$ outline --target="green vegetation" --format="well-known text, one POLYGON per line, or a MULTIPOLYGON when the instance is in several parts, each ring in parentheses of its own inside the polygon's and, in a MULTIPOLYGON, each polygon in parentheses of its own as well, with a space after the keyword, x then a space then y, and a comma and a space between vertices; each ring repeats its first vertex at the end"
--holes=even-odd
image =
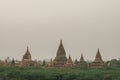
POLYGON ((28 67, 23 67, 25 68, 21 67, 0 67, 0 80, 120 80, 120 68, 114 67, 115 68, 111 67, 106 67, 103 69, 88 69, 72 68, 46 68, 38 67, 40 68, 28 67))
MULTIPOLYGON (((91 69, 86 66, 89 64, 85 63, 80 65, 82 66, 79 66, 71 68, 47 68, 45 65, 46 65, 46 63, 44 60, 44 65, 40 65, 38 66, 40 67, 35 68, 34 66, 28 67, 29 66, 25 67, 17 67, 14 65, 6 67, 0 66, 0 80, 120 80, 120 58, 119 60, 113 59, 110 61, 108 61, 104 64, 106 64, 104 68, 102 69, 91 69), (46 67, 42 67, 44 66, 45 66, 46 67)), ((76 62, 77 64, 77 61, 76 62)))

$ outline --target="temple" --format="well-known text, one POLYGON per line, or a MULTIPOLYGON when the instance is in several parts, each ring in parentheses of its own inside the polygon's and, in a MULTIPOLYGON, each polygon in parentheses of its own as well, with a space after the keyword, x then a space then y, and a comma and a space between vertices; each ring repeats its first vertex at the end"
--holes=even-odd
POLYGON ((5 66, 21 66, 19 67, 34 66, 36 68, 40 65, 44 67, 55 67, 59 68, 57 67, 61 68, 62 66, 62 68, 67 67, 65 68, 72 67, 77 67, 82 69, 93 68, 97 69, 102 68, 104 68, 105 64, 103 60, 102 61, 102 57, 99 50, 99 48, 96 55, 94 61, 90 62, 92 61, 89 62, 84 60, 84 57, 82 53, 81 56, 78 62, 76 58, 75 61, 72 61, 71 55, 69 55, 68 59, 66 56, 66 52, 64 48, 62 40, 60 40, 60 43, 58 49, 56 53, 56 57, 52 60, 52 57, 50 61, 46 61, 44 60, 43 62, 35 60, 32 60, 32 57, 28 46, 27 48, 24 55, 23 56, 21 61, 14 60, 14 58, 11 60, 8 56, 5 60, 5 61, 0 60, 0 65, 5 66))
POLYGON ((24 53, 21 63, 20 61, 22 67, 23 66, 33 66, 37 65, 37 62, 32 60, 31 54, 30 53, 29 48, 28 46, 25 54, 24 53))
POLYGON ((93 68, 103 68, 104 66, 104 60, 103 62, 102 57, 99 50, 100 49, 98 49, 95 59, 91 64, 90 67, 93 68))
POLYGON ((80 64, 85 62, 84 59, 83 54, 81 54, 80 63, 80 64))
POLYGON ((66 67, 73 67, 73 62, 71 56, 69 54, 69 58, 68 58, 66 63, 65 66, 66 67))
POLYGON ((26 53, 24 55, 22 61, 31 61, 32 60, 31 55, 29 49, 29 47, 27 47, 26 53))
POLYGON ((54 67, 64 67, 65 63, 66 65, 67 59, 65 50, 63 46, 62 40, 60 40, 60 44, 58 49, 57 52, 55 59, 54 59, 52 64, 53 64, 54 67))

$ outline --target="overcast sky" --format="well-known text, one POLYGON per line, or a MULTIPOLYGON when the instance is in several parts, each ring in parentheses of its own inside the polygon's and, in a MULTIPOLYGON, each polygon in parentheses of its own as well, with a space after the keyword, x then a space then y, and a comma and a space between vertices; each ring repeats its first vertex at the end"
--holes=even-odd
POLYGON ((8 55, 11 59, 13 56, 16 60, 17 59, 21 60, 26 50, 26 48, 28 45, 33 59, 41 60, 46 59, 54 58, 56 55, 57 50, 59 45, 59 40, 62 39, 63 41, 64 49, 65 47, 67 58, 69 54, 71 54, 73 61, 75 58, 79 59, 81 54, 82 53, 83 53, 85 60, 94 60, 98 47, 100 50, 103 60, 109 60, 115 58, 117 59, 120 58, 120 0, 0 0, 0 59, 5 59, 8 55))

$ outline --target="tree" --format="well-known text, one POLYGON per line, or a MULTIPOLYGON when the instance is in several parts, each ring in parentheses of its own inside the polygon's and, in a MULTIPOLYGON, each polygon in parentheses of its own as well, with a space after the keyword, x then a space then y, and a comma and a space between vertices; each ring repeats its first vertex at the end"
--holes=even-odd
POLYGON ((120 67, 120 61, 116 59, 112 59, 110 62, 110 66, 115 67, 120 67))

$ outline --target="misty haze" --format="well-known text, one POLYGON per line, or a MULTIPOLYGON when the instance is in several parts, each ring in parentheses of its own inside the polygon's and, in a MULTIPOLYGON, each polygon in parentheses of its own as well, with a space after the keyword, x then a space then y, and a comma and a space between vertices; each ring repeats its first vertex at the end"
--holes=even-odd
POLYGON ((103 60, 108 60, 116 58, 116 59, 120 58, 120 4, 119 6, 120 2, 119 0, 108 0, 110 1, 104 0, 99 0, 101 1, 95 0, 75 0, 77 1, 69 0, 62 0, 58 1, 54 0, 34 0, 36 1, 28 0, 7 0, 9 1, 4 0, 0 0, 0 59, 4 59, 9 56, 11 58, 21 60, 23 55, 25 54, 26 48, 28 46, 33 59, 41 60, 54 58, 56 55, 59 44, 59 42, 62 38, 63 42, 67 57, 71 55, 73 60, 81 58, 80 57, 82 52, 84 55, 85 60, 94 60, 96 54, 99 47, 103 60))

